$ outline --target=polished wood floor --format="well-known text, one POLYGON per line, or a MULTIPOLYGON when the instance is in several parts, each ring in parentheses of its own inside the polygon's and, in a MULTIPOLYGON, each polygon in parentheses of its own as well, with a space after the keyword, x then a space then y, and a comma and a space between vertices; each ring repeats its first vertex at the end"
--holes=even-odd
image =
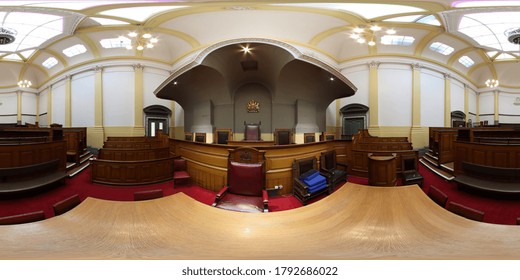
POLYGON ((119 202, 88 198, 75 208, 65 214, 35 223, 6 226, 0 226, 0 259, 520 259, 520 226, 495 225, 471 221, 451 213, 433 203, 417 186, 393 187, 373 187, 347 183, 333 194, 313 204, 293 210, 262 214, 240 213, 217 209, 200 203, 181 193, 159 199, 135 202, 119 202))

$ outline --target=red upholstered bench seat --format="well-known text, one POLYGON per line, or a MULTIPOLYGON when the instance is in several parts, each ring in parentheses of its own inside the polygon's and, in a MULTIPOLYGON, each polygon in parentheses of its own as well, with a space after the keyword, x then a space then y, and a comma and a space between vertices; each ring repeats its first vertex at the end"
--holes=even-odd
POLYGON ((36 211, 34 212, 26 213, 14 215, 10 216, 0 217, 0 225, 4 225, 17 224, 27 223, 39 221, 45 219, 45 216, 43 211, 36 211))
POLYGON ((153 189, 155 190, 150 190, 134 192, 134 201, 148 200, 151 199, 159 198, 163 197, 163 193, 162 189, 153 189))
POLYGON ((69 197, 63 200, 58 202, 53 205, 54 212, 56 216, 67 212, 77 206, 81 201, 78 194, 69 197))

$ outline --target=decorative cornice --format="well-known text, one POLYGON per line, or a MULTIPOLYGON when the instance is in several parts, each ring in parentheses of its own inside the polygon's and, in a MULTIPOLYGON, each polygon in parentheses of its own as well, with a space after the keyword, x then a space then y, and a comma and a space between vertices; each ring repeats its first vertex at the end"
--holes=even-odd
POLYGON ((95 66, 93 69, 93 71, 97 73, 102 72, 104 67, 102 66, 95 66))
POLYGON ((142 69, 140 70, 144 69, 144 65, 143 65, 139 63, 137 64, 133 64, 132 66, 134 70, 134 71, 138 69, 142 69))
POLYGON ((368 64, 369 68, 375 68, 377 69, 381 63, 377 61, 370 61, 368 64))
POLYGON ((450 80, 451 78, 452 77, 450 73, 443 73, 443 75, 446 80, 450 80))
POLYGON ((413 70, 421 71, 419 70, 421 70, 423 66, 420 64, 418 63, 415 63, 411 64, 412 71, 413 70))

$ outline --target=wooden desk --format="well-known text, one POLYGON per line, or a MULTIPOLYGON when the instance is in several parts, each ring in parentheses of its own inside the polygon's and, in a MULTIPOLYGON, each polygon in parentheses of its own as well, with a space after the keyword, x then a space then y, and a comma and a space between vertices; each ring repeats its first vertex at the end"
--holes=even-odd
POLYGON ((380 155, 368 154, 369 164, 368 172, 369 176, 369 185, 374 186, 396 186, 396 154, 388 155, 380 155))
POLYGON ((274 146, 274 141, 242 141, 232 140, 228 140, 228 145, 233 146, 242 146, 255 147, 259 147, 274 146))

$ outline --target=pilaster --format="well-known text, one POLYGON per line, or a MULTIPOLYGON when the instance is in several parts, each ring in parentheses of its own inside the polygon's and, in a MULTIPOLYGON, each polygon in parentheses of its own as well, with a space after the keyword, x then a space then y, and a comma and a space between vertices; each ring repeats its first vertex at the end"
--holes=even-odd
POLYGON ((447 127, 451 127, 451 79, 451 75, 447 73, 444 74, 445 81, 445 85, 444 98, 445 96, 444 103, 444 126, 447 127))
POLYGON ((380 135, 379 118, 378 85, 379 84, 378 77, 378 68, 380 63, 376 61, 372 61, 368 64, 369 68, 369 131, 371 135, 378 136, 380 135))

